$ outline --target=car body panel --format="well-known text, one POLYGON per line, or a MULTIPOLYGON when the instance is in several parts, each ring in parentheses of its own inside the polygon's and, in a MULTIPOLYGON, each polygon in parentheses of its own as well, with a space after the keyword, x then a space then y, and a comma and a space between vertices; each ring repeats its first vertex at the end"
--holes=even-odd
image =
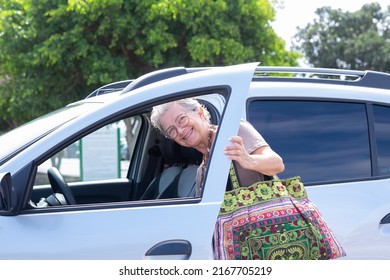
POLYGON ((346 259, 390 259, 390 237, 389 224, 381 224, 382 219, 390 213, 390 203, 388 198, 390 195, 390 179, 379 179, 377 180, 372 180, 334 184, 307 187, 308 196, 319 208, 327 223, 334 232, 347 253, 346 259), (373 189, 380 190, 380 192, 374 193, 373 189))

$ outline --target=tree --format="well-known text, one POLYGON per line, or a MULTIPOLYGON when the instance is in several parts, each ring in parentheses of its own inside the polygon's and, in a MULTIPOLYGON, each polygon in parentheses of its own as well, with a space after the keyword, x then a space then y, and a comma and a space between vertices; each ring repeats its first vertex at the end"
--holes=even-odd
POLYGON ((381 6, 377 3, 365 4, 360 10, 353 12, 343 12, 339 9, 334 10, 329 7, 323 7, 316 10, 317 17, 313 23, 307 24, 305 28, 301 28, 294 37, 295 41, 294 48, 297 52, 303 52, 308 63, 316 67, 322 67, 365 70, 373 70, 390 72, 390 5, 386 11, 381 11, 381 6))
POLYGON ((270 25, 276 14, 270 0, 196 0, 142 0, 0 0, 0 83, 0 108, 3 113, 0 120, 14 126, 85 96, 97 87, 110 82, 132 78, 156 69, 180 65, 187 66, 226 65, 260 60, 263 65, 297 65, 298 53, 286 51, 284 41, 276 35, 270 25))

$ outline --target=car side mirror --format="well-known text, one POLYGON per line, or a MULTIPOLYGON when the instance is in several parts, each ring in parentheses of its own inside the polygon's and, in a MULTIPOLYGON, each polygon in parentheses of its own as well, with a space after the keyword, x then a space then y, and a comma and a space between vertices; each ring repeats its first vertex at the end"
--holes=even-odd
POLYGON ((5 173, 0 173, 0 215, 12 215, 14 206, 13 200, 14 200, 12 188, 12 183, 11 176, 9 172, 5 173))

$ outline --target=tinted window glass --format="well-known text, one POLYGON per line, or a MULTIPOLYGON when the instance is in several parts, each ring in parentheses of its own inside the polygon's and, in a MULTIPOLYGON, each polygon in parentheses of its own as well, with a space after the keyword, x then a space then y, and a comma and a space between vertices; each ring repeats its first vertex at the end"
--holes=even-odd
POLYGON ((379 175, 385 175, 390 174, 390 108, 382 106, 374 106, 374 116, 376 137, 377 143, 378 161, 379 171, 379 175))
POLYGON ((334 180, 358 178, 371 176, 368 130, 365 105, 336 102, 290 101, 256 101, 249 104, 248 119, 264 137, 271 147, 283 157, 285 164, 285 171, 278 175, 283 178, 299 175, 305 183, 334 180))

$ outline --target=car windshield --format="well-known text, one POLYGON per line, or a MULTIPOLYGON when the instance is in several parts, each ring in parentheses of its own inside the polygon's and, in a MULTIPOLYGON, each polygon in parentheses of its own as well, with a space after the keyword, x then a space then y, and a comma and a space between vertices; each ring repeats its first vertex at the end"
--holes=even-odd
POLYGON ((42 116, 16 128, 0 136, 0 165, 3 165, 5 159, 11 157, 19 151, 27 147, 28 145, 69 121, 88 111, 90 106, 96 106, 96 103, 80 103, 62 108, 42 116))

